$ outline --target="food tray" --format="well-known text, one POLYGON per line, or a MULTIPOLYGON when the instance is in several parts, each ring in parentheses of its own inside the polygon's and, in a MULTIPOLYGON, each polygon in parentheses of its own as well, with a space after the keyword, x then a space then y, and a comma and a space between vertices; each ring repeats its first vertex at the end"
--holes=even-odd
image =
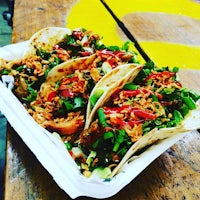
MULTIPOLYGON (((86 196, 100 199, 103 198, 107 198, 116 194, 128 184, 152 162, 175 143, 186 135, 187 132, 176 134, 151 146, 144 152, 138 156, 131 158, 131 162, 127 163, 123 168, 121 172, 113 178, 108 180, 102 180, 97 177, 87 178, 82 175, 79 170, 78 167, 67 151, 65 146, 57 135, 51 133, 46 130, 36 123, 23 106, 10 90, 0 81, 0 109, 16 132, 22 139, 26 145, 27 145, 43 166, 49 173, 61 189, 63 189, 70 197, 74 199, 80 196, 86 196)), ((21 57, 23 53, 22 53, 27 46, 28 42, 22 42, 24 43, 13 44, 0 48, 0 57, 10 60, 21 57)))

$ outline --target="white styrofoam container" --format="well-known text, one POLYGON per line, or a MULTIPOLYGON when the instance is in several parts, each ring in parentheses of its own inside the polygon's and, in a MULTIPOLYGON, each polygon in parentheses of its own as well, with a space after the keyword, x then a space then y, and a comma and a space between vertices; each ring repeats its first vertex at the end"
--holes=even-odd
MULTIPOLYGON (((78 167, 69 154, 61 140, 53 134, 49 132, 36 123, 23 106, 10 90, 4 86, 0 80, 0 109, 16 132, 35 155, 40 162, 49 173, 61 189, 63 189, 72 199, 82 196, 86 196, 96 198, 107 198, 116 194, 128 184, 154 160, 184 136, 187 132, 175 135, 160 142, 152 146, 146 151, 137 157, 134 158, 131 162, 126 164, 121 172, 109 181, 102 180, 97 177, 87 178, 82 175, 79 170, 78 167)), ((10 60, 21 57, 23 54, 23 50, 26 48, 27 42, 13 44, 0 48, 0 58, 4 58, 10 60)))

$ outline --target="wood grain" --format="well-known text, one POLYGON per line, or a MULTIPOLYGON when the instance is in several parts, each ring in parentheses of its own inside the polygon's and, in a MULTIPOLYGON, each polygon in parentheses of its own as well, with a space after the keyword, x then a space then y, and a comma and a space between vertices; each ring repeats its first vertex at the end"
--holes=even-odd
MULTIPOLYGON (((116 200, 169 200, 200 200, 200 192, 199 188, 200 182, 200 160, 199 156, 200 150, 200 135, 197 131, 193 131, 185 136, 182 140, 178 142, 165 152, 150 165, 128 185, 117 194, 109 199, 116 200)), ((50 175, 43 167, 18 135, 13 130, 8 124, 7 139, 7 156, 5 174, 6 178, 5 187, 5 200, 67 200, 71 198, 58 187, 50 175)), ((14 43, 29 39, 31 35, 40 29, 47 26, 59 26, 64 27, 66 17, 70 9, 77 1, 69 0, 59 0, 55 1, 45 0, 36 1, 24 0, 15 0, 15 6, 12 41, 14 43)), ((145 24, 148 17, 142 19, 137 14, 138 24, 131 24, 128 27, 133 33, 136 27, 138 32, 137 37, 143 40, 151 39, 153 37, 159 38, 163 40, 163 35, 159 33, 160 27, 154 27, 154 34, 148 29, 145 31, 139 22, 145 24), (155 29, 159 31, 155 35, 155 29), (144 32, 141 34, 141 29, 144 32)), ((200 92, 200 71, 190 70, 180 70, 180 77, 185 86, 195 89, 200 92)), ((170 41, 176 39, 172 37, 173 31, 170 29, 166 37, 170 41)), ((189 31, 193 31, 192 26, 189 24, 188 31, 188 37, 191 39, 189 31)), ((163 21, 157 24, 161 26, 166 16, 162 16, 158 19, 163 21)), ((87 197, 80 197, 79 200, 92 199, 87 197)), ((122 32, 117 32, 122 39, 124 36, 122 32)), ((127 21, 134 16, 127 16, 127 21)), ((182 36, 181 42, 186 39, 182 36)), ((185 22, 190 24, 191 20, 185 22)), ((149 20, 153 20, 150 16, 149 20)), ((198 44, 200 42, 198 37, 198 44)), ((194 20, 192 23, 196 23, 194 20)), ((197 24, 192 24, 196 26, 197 24)))
MULTIPOLYGON (((143 199, 147 200, 164 199, 172 199, 170 200, 182 199, 197 200, 200 196, 199 192, 200 176, 199 177, 200 169, 199 165, 200 137, 198 132, 194 131, 186 136, 180 141, 174 145, 158 158, 149 166, 135 179, 127 186, 116 195, 108 199, 118 200, 123 199, 143 199)), ((65 199, 70 199, 70 197, 61 190, 56 184, 51 177, 41 165, 19 137, 9 128, 10 134, 9 142, 10 141, 8 150, 11 153, 8 158, 7 162, 13 170, 7 171, 6 198, 4 199, 15 200, 21 200, 30 199, 41 200, 39 199, 47 200, 52 199, 56 200, 65 199)), ((80 197, 79 200, 88 199, 92 199, 87 197, 80 197)))
POLYGON ((135 13, 130 13, 124 16, 123 16, 122 20, 130 31, 136 38, 137 40, 142 41, 158 41, 171 43, 178 44, 192 45, 196 46, 200 46, 200 21, 196 19, 186 16, 171 14, 163 13, 143 12, 137 12, 135 13))
POLYGON ((22 41, 28 40, 34 33, 42 28, 44 28, 50 26, 54 26, 65 27, 66 19, 68 13, 70 9, 78 0, 63 0, 49 1, 43 0, 37 1, 31 0, 15 0, 14 13, 13 24, 12 43, 16 43, 22 41))

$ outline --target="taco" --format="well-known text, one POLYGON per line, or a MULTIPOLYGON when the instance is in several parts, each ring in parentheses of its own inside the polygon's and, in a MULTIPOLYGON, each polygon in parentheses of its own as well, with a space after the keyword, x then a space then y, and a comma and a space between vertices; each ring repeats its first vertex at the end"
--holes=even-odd
MULTIPOLYGON (((89 60, 93 59, 96 55, 96 59, 94 64, 97 69, 92 72, 96 75, 96 81, 102 77, 102 70, 104 74, 111 70, 117 66, 126 63, 131 63, 136 62, 135 58, 136 54, 128 50, 127 42, 122 48, 116 47, 118 46, 106 47, 101 41, 101 37, 91 31, 80 28, 70 30, 66 28, 50 27, 41 30, 34 34, 29 41, 23 57, 17 60, 5 61, 1 60, 0 65, 0 75, 9 75, 14 77, 14 86, 13 91, 18 98, 29 107, 30 103, 36 99, 41 86, 45 81, 50 71, 56 66, 60 65, 61 69, 68 61, 72 60, 72 62, 77 59, 85 58, 89 60), (100 71, 101 75, 96 71, 100 71)), ((55 78, 54 73, 57 73, 55 69, 49 76, 55 78)))
POLYGON ((29 112, 38 123, 48 130, 52 132, 56 132, 60 134, 65 142, 75 140, 82 130, 83 130, 86 119, 86 110, 88 103, 89 98, 94 86, 101 87, 106 94, 108 88, 109 90, 111 84, 116 84, 112 82, 112 76, 119 78, 127 75, 130 71, 139 72, 141 66, 136 64, 127 64, 119 66, 114 69, 110 72, 106 74, 98 81, 95 80, 96 72, 94 76, 93 71, 96 69, 94 64, 93 66, 94 57, 89 60, 85 58, 77 59, 68 62, 63 64, 56 67, 51 71, 47 77, 46 81, 42 84, 36 100, 32 102, 30 107, 28 110, 29 112), (123 66, 123 71, 119 69, 123 66))
MULTIPOLYGON (((171 71, 168 67, 158 68, 151 63, 147 63, 141 70, 136 77, 131 77, 131 72, 125 77, 126 81, 120 80, 116 86, 110 88, 105 95, 105 100, 98 103, 92 118, 80 135, 80 140, 76 143, 69 145, 69 150, 71 155, 79 165, 82 173, 88 177, 100 171, 101 171, 101 178, 110 178, 117 174, 128 160, 140 150, 161 140, 176 134, 200 128, 200 110, 198 102, 200 95, 195 92, 183 87, 177 76, 178 68, 174 67, 171 71)), ((113 80, 116 78, 113 75, 113 80)), ((95 91, 96 86, 93 91, 95 91)))
POLYGON ((51 52, 55 47, 58 43, 64 39, 64 37, 71 36, 73 31, 67 28, 55 27, 47 27, 40 30, 34 34, 32 36, 29 40, 28 43, 26 51, 25 49, 24 55, 25 57, 29 55, 37 54, 38 49, 39 50, 42 50, 47 52, 51 52))
POLYGON ((48 57, 52 54, 63 62, 73 58, 74 59, 76 58, 89 56, 98 52, 99 57, 106 57, 110 56, 109 63, 112 67, 115 65, 117 57, 125 61, 135 62, 136 57, 136 53, 129 51, 129 42, 125 42, 122 48, 120 48, 117 46, 107 46, 103 44, 101 36, 83 28, 78 28, 71 30, 67 28, 53 27, 49 27, 42 29, 36 33, 31 37, 27 46, 28 46, 24 53, 25 57, 32 55, 38 55, 44 58, 48 57))
POLYGON ((86 120, 85 129, 88 129, 90 123, 93 118, 97 108, 101 105, 108 100, 109 96, 113 91, 113 88, 120 86, 118 85, 123 85, 136 77, 136 76, 140 71, 143 67, 143 65, 135 64, 126 64, 118 66, 118 67, 107 74, 101 79, 92 91, 90 95, 89 100, 87 105, 86 120))
POLYGON ((27 48, 25 49, 24 56, 18 59, 14 59, 10 61, 5 61, 0 63, 0 75, 9 75, 15 77, 15 86, 14 91, 17 96, 22 100, 22 98, 27 98, 32 100, 35 96, 34 90, 38 91, 42 83, 45 81, 46 77, 51 69, 58 65, 73 59, 85 57, 88 57, 96 52, 96 47, 100 46, 100 36, 93 33, 80 28, 72 31, 68 29, 64 28, 49 27, 41 30, 34 34, 28 42, 27 48))
POLYGON ((84 126, 85 122, 86 110, 88 99, 93 88, 99 81, 103 77, 111 71, 121 65, 127 64, 128 66, 135 62, 135 54, 128 50, 128 42, 121 48, 115 46, 107 47, 100 41, 101 37, 91 32, 81 28, 71 31, 67 29, 50 27, 43 29, 35 34, 30 40, 29 47, 24 57, 19 60, 8 62, 4 62, 0 67, 0 71, 1 75, 8 75, 14 77, 14 83, 13 92, 26 107, 28 111, 38 123, 51 132, 55 131, 69 140, 75 139, 84 126))

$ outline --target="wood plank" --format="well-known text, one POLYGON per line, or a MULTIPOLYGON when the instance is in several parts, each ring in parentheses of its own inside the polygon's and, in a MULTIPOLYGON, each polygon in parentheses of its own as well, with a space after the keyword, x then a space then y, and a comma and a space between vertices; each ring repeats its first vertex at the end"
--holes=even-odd
MULTIPOLYGON (((135 179, 127 186, 117 194, 109 199, 117 200, 122 199, 126 200, 139 199, 149 200, 162 199, 167 199, 171 200, 178 199, 200 199, 199 184, 200 186, 200 178, 199 174, 200 170, 199 160, 200 144, 200 136, 198 132, 194 131, 185 136, 182 140, 178 142, 165 152, 149 166, 135 179)), ((70 197, 58 187, 48 172, 44 169, 19 136, 8 125, 7 146, 7 163, 6 172, 5 195, 5 200, 42 200, 61 200, 70 199, 70 197)), ((71 8, 81 1, 65 0, 56 0, 58 1, 42 0, 40 2, 25 0, 15 0, 15 8, 13 32, 12 42, 15 43, 29 39, 31 35, 41 28, 48 26, 58 26, 65 27, 65 20, 71 8)), ((187 87, 194 88, 200 92, 200 82, 198 80, 200 76, 200 71, 192 70, 180 70, 180 77, 187 87)), ((127 39, 119 29, 114 29, 112 25, 111 31, 114 36, 115 40, 118 40, 115 34, 123 40, 127 39)), ((80 197, 79 200, 92 199, 87 197, 80 197)), ((139 32, 143 31, 145 35, 145 30, 139 27, 139 32)), ((80 17, 80 12, 76 14, 80 17)), ((89 1, 83 0, 84 3, 89 1)))
MULTIPOLYGON (((198 3, 193 1, 182 1, 178 0, 173 2, 173 7, 171 1, 162 0, 158 2, 157 0, 149 1, 143 0, 139 2, 136 0, 132 1, 126 0, 122 1, 118 0, 114 2, 111 0, 104 0, 107 4, 135 38, 138 40, 141 46, 153 61, 160 66, 178 66, 184 69, 193 69, 200 70, 199 62, 197 61, 200 56, 200 45, 199 40, 200 30, 199 26, 200 22, 200 8, 198 3)), ((118 32, 122 31, 118 27, 118 32)))
MULTIPOLYGON (((184 139, 175 144, 158 158, 150 165, 135 179, 115 196, 108 198, 114 200, 120 200, 122 199, 127 200, 142 199, 146 200, 165 199, 187 199, 198 200, 200 196, 199 190, 200 178, 199 173, 200 169, 199 164, 200 161, 198 151, 200 148, 200 136, 198 132, 195 131, 185 136, 184 139)), ((40 200, 48 200, 52 199, 57 200, 66 200, 71 198, 59 188, 53 180, 52 178, 41 165, 19 137, 9 128, 9 137, 8 139, 9 143, 7 164, 9 165, 12 170, 7 171, 6 195, 5 200, 25 200, 29 199, 40 200)), ((79 197, 78 200, 93 199, 86 197, 79 197)))
POLYGON ((16 43, 22 41, 28 40, 35 32, 41 29, 50 26, 66 27, 66 18, 71 8, 77 1, 78 0, 70 0, 62 1, 64 0, 48 1, 44 0, 36 1, 25 0, 21 1, 19 0, 15 0, 14 11, 13 26, 12 43, 16 43))

